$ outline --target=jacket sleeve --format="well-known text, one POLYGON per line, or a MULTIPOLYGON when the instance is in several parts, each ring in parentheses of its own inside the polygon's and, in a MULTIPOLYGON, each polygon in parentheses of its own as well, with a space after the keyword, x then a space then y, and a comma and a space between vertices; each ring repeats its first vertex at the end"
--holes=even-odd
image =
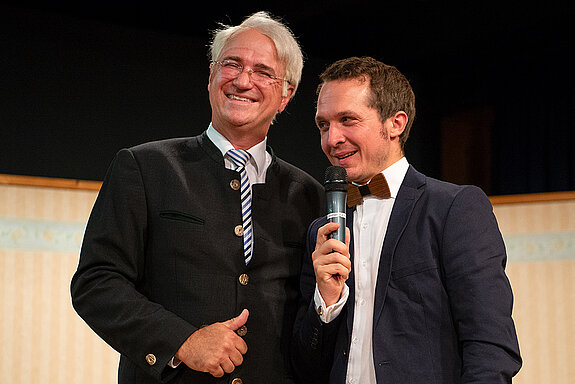
POLYGON ((441 252, 444 280, 462 353, 462 383, 511 383, 511 379, 521 367, 521 360, 512 313, 513 297, 511 287, 505 272, 507 258, 504 243, 495 218, 490 201, 478 187, 465 187, 455 197, 447 215, 441 242, 441 252))
POLYGON ((120 353, 126 356, 143 370, 159 380, 165 379, 176 373, 177 369, 167 367, 168 363, 181 345, 196 328, 160 305, 149 300, 142 292, 143 273, 147 225, 146 193, 138 164, 129 150, 121 150, 111 164, 89 219, 83 241, 78 268, 72 279, 71 286, 72 303, 76 311, 98 335, 120 353))
POLYGON ((300 288, 301 298, 298 312, 293 331, 292 358, 293 369, 301 383, 319 384, 328 382, 333 361, 336 338, 338 329, 343 317, 343 312, 335 319, 327 324, 323 323, 316 311, 314 303, 314 295, 316 283, 311 254, 315 248, 317 233, 320 226, 326 223, 325 218, 320 218, 313 222, 309 227, 300 281, 300 288))

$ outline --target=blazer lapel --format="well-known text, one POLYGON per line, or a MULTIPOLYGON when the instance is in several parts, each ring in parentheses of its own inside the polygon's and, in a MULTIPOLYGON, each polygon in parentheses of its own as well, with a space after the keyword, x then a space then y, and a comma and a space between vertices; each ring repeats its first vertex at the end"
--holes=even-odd
MULTIPOLYGON (((349 290, 349 294, 348 299, 346 304, 347 318, 346 316, 347 323, 347 327, 348 335, 351 335, 353 323, 354 310, 355 294, 355 285, 354 268, 352 267, 350 274, 346 282, 348 286, 349 290)), ((350 230, 350 240, 349 249, 351 264, 353 267, 354 261, 354 251, 353 228, 353 220, 355 208, 349 208, 349 206, 346 210, 346 225, 350 230)))
POLYGON ((391 276, 392 264, 395 250, 398 242, 410 218, 416 202, 424 191, 425 180, 425 176, 418 172, 410 165, 400 189, 393 207, 387 229, 380 258, 375 294, 374 313, 374 320, 373 325, 375 333, 376 326, 382 312, 389 282, 391 276))

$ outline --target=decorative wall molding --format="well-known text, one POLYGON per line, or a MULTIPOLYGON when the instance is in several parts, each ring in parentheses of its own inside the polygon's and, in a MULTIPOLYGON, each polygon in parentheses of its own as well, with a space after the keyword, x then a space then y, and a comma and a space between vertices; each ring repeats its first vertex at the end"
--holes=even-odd
MULTIPOLYGON (((82 222, 69 222, 25 219, 5 217, 0 217, 0 250, 19 250, 32 251, 77 253, 80 249, 86 224, 82 222)), ((509 234, 504 236, 509 262, 527 262, 575 259, 575 232, 567 231, 535 234, 509 234)))
POLYGON ((507 248, 508 260, 513 262, 553 261, 558 260, 575 259, 575 232, 553 232, 537 234, 524 234, 504 235, 504 240, 507 248))
POLYGON ((5 217, 0 217, 0 250, 16 250, 31 251, 75 253, 79 252, 83 238, 86 224, 83 222, 68 222, 24 219, 5 217))

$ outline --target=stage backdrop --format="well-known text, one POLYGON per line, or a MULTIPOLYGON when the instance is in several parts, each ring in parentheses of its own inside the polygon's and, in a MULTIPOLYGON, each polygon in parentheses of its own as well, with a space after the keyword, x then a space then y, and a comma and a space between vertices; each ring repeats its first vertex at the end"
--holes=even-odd
MULTIPOLYGON (((93 333, 72 309, 69 291, 70 280, 75 270, 86 221, 97 194, 98 183, 78 183, 71 181, 50 179, 51 187, 43 186, 45 180, 0 175, 0 343, 4 357, 0 361, 0 383, 58 383, 97 384, 116 383, 118 354, 93 333)), ((494 198, 495 212, 505 239, 509 256, 508 272, 515 294, 514 316, 525 366, 513 382, 520 384, 543 383, 565 384, 573 382, 575 375, 575 283, 575 192, 514 197, 510 200, 503 197, 494 198), (558 200, 547 201, 550 197, 558 200)))

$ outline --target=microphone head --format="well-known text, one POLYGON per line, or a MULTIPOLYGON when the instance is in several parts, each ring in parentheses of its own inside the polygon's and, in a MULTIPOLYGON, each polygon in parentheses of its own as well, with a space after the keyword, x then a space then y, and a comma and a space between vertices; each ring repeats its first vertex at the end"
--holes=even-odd
POLYGON ((324 184, 326 191, 347 191, 347 173, 344 167, 337 166, 329 166, 325 172, 325 180, 324 184))

